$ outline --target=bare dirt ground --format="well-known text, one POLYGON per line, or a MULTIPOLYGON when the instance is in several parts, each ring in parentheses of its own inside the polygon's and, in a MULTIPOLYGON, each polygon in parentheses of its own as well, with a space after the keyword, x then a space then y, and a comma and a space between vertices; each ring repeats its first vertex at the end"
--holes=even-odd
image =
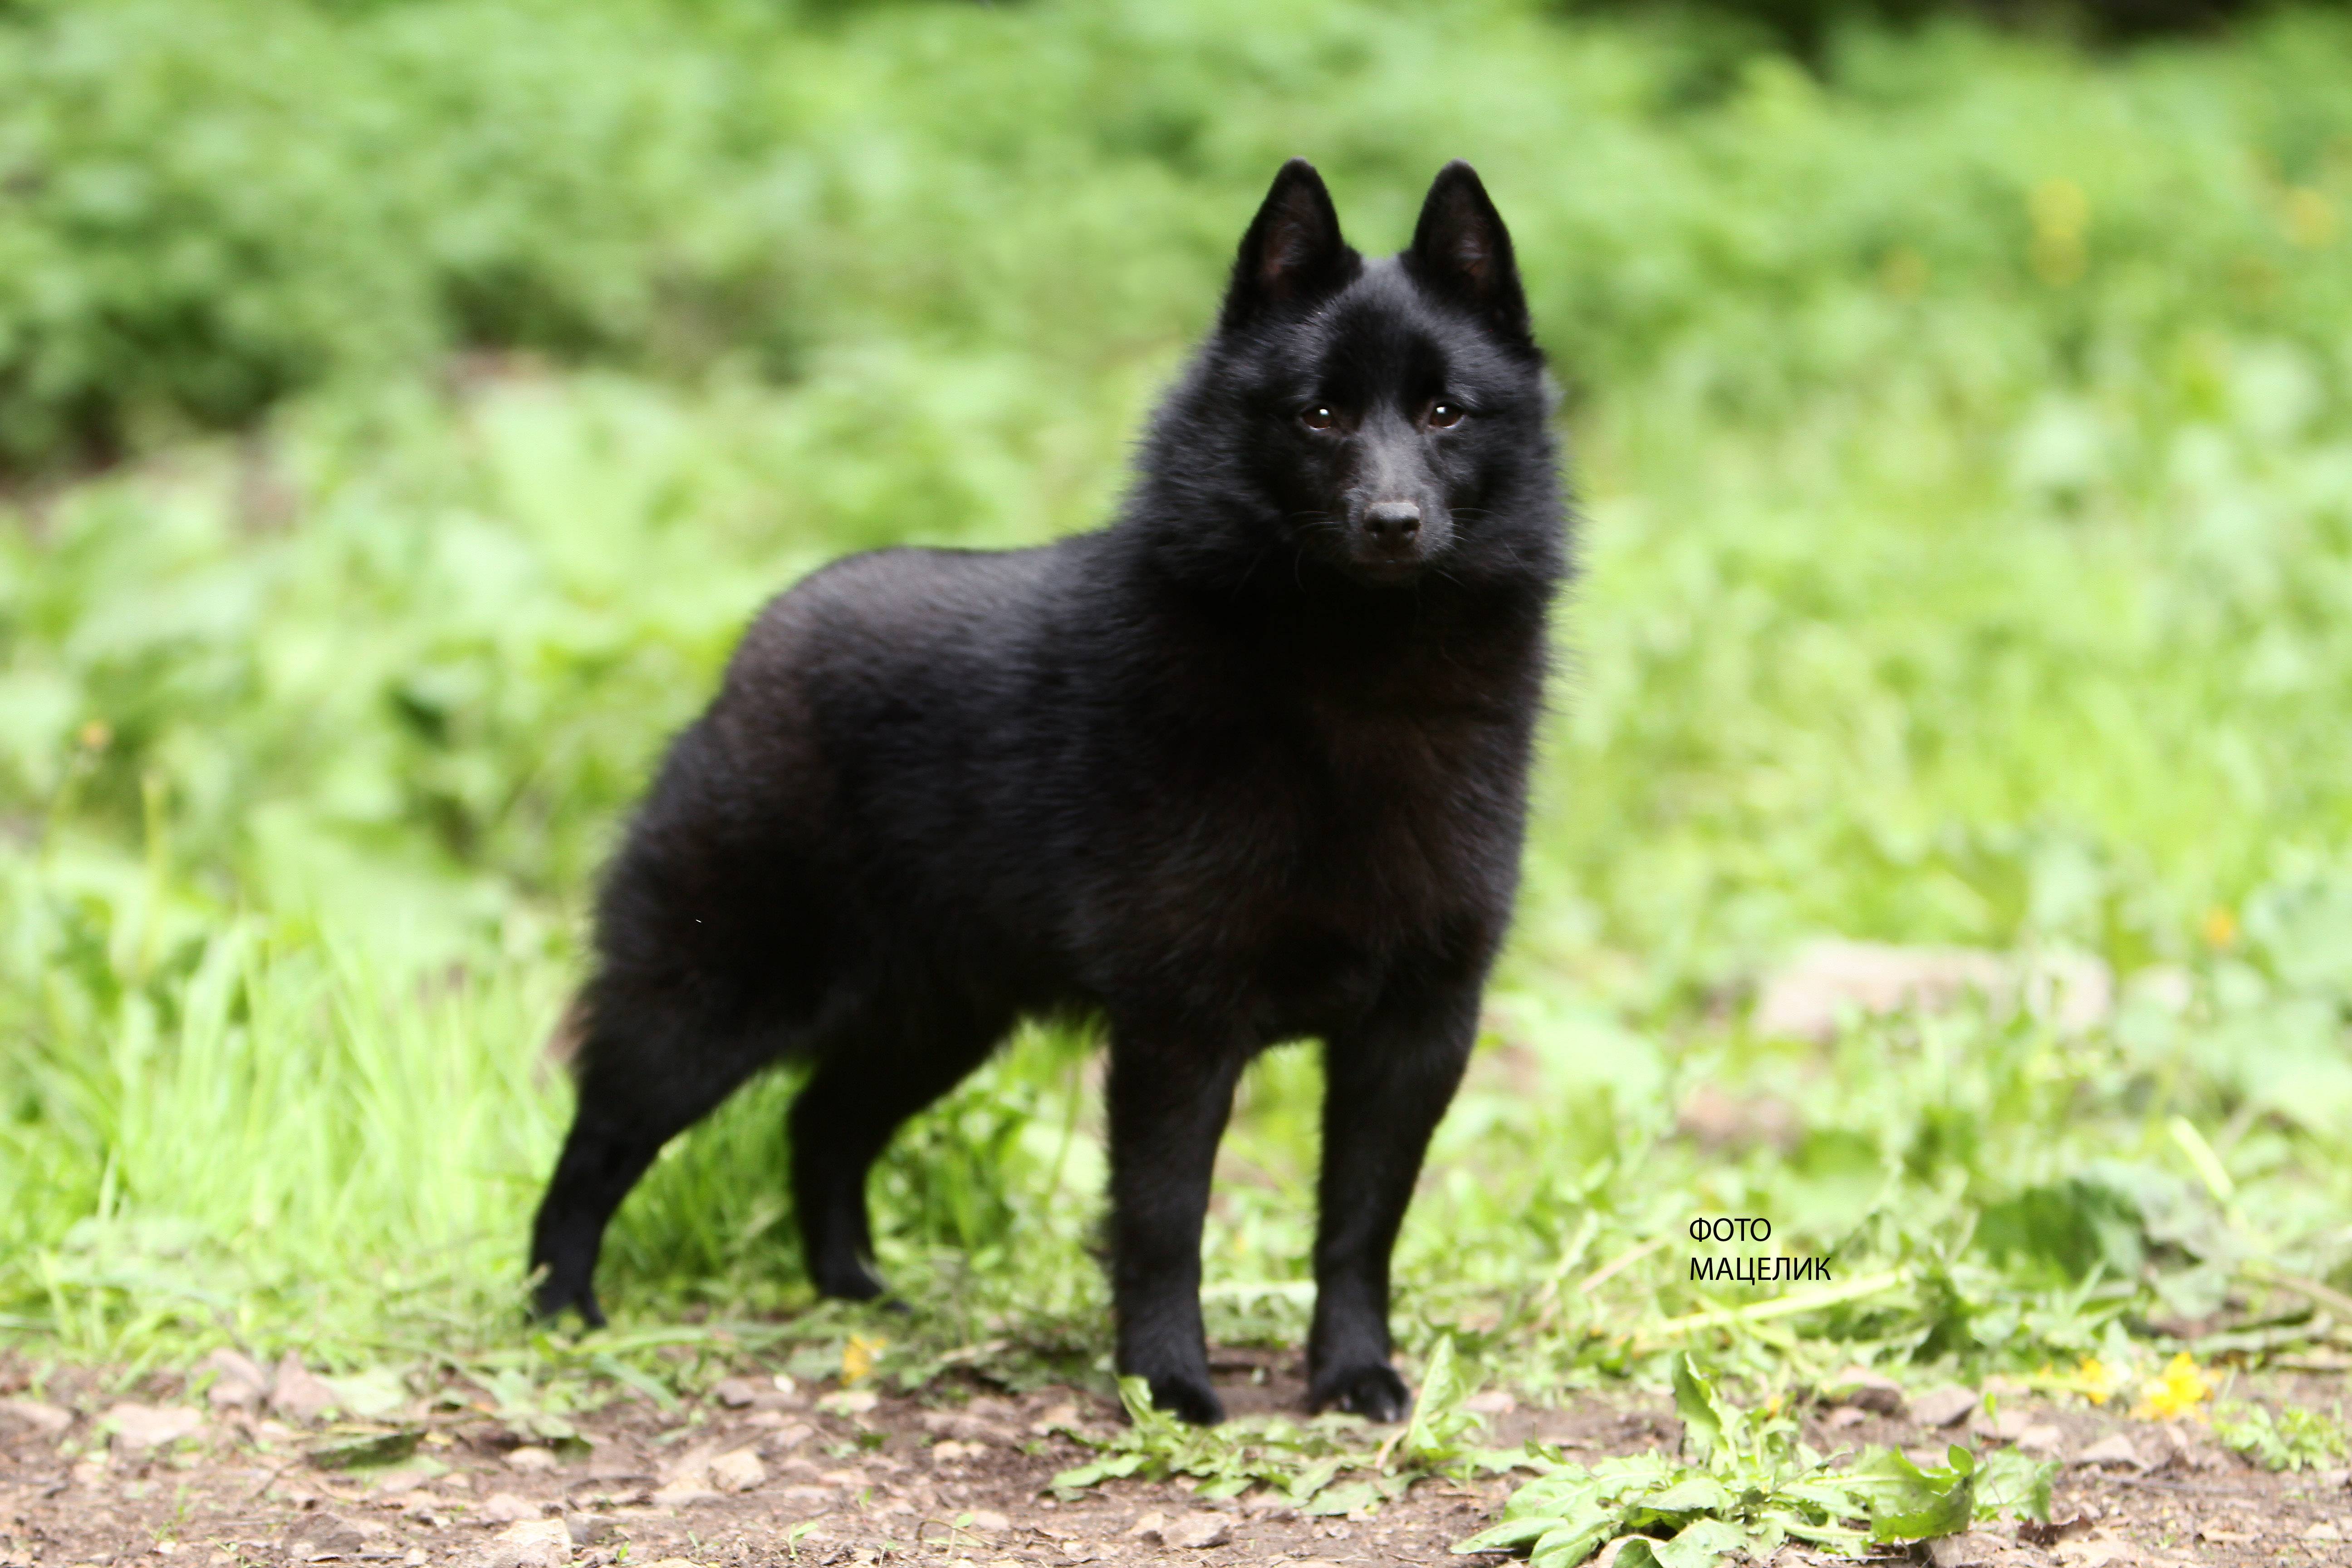
MULTIPOLYGON (((149 1568, 353 1563, 499 1568, 870 1563, 1285 1565, 1505 1562, 1499 1554, 1454 1559, 1447 1549, 1488 1521, 1512 1483, 1428 1481, 1371 1516, 1307 1518, 1266 1497, 1204 1501, 1179 1485, 1114 1482, 1071 1503, 1052 1497, 1048 1479, 1091 1452, 1057 1426, 1108 1432, 1118 1415, 1106 1399, 1061 1388, 1014 1398, 975 1388, 937 1388, 909 1398, 782 1389, 753 1368, 678 1411, 627 1397, 578 1421, 590 1447, 569 1456, 527 1444, 477 1407, 410 1411, 425 1433, 410 1458, 368 1473, 321 1468, 308 1456, 321 1437, 257 1406, 190 1399, 183 1378, 155 1373, 125 1385, 93 1372, 58 1373, 28 1398, 26 1367, 0 1361, 1 1563, 10 1568, 149 1568)), ((2105 1412, 2005 1399, 1997 1423, 1975 1409, 1942 1427, 1850 1405, 1809 1412, 1809 1437, 1822 1447, 2017 1442, 2068 1460, 2052 1527, 2004 1525, 1891 1557, 1941 1564, 2121 1568, 2169 1563, 2352 1563, 2352 1494, 2343 1470, 2273 1476, 2219 1448, 2195 1423, 2159 1426, 2105 1412)), ((1489 1395, 1490 1432, 1499 1444, 1539 1435, 1587 1458, 1674 1446, 1679 1427, 1660 1401, 1591 1396, 1560 1409, 1519 1408, 1489 1395)), ((1295 1406, 1301 1391, 1286 1359, 1239 1351, 1227 1398, 1236 1414, 1295 1406)), ((2333 1382, 2291 1393, 2326 1408, 2343 1390, 2333 1382)))

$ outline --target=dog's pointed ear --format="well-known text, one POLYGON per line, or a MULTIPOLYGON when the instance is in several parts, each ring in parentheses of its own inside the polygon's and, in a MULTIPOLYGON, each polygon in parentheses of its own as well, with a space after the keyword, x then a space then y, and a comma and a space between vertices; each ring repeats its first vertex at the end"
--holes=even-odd
POLYGON ((1428 192, 1406 259, 1409 271, 1424 289, 1466 306, 1507 337, 1532 345, 1529 319, 1508 232, 1473 168, 1458 159, 1442 169, 1428 192))
POLYGON ((1360 258, 1343 239, 1332 200, 1318 172, 1305 159, 1295 158, 1284 164, 1240 245, 1221 320, 1224 328, 1238 326, 1268 308, 1313 300, 1343 287, 1360 268, 1360 258))

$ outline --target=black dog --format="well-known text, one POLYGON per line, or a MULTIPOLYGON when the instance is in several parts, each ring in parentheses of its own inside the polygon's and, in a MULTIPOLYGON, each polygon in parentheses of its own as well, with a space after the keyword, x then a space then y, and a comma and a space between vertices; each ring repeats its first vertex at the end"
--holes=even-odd
POLYGON ((814 1065, 790 1117, 793 1192, 811 1277, 826 1295, 876 1296, 864 1185, 894 1129, 973 1070, 1023 1014, 1080 1013, 1108 1021, 1117 1366, 1190 1421, 1218 1421, 1198 1301, 1200 1238, 1214 1154, 1244 1065, 1274 1042, 1320 1038, 1328 1078, 1310 1363, 1311 1400, 1394 1420, 1411 1397, 1389 1362, 1389 1258, 1427 1145, 1471 1050, 1483 983, 1513 904, 1550 600, 1565 569, 1565 526, 1542 371, 1506 228, 1467 164, 1436 177, 1408 251, 1368 263, 1345 243, 1320 177, 1297 160, 1285 166, 1243 241, 1216 330, 1154 421, 1124 514, 1109 530, 1014 552, 890 550, 837 562, 770 604, 749 631, 710 709, 677 740, 603 888, 594 976, 582 995, 578 1112, 535 1225, 538 1310, 601 1321, 591 1281, 604 1228, 660 1147, 764 1065, 797 1054, 814 1065))

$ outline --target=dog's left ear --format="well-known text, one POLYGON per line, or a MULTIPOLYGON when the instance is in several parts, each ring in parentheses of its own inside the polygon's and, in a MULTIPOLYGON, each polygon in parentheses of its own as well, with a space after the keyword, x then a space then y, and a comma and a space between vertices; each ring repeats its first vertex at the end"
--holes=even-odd
POLYGON ((1405 261, 1409 271, 1425 289, 1466 306, 1510 339, 1533 346, 1528 314, 1507 230, 1471 165, 1456 159, 1440 172, 1428 193, 1405 261))

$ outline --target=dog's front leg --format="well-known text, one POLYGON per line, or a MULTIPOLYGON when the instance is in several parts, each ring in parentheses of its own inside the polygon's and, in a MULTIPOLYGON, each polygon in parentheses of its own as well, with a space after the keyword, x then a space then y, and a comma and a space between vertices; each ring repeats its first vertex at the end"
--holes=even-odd
POLYGON ((1458 1086, 1475 1034, 1480 986, 1473 983, 1394 984, 1364 1024, 1327 1042, 1323 1152, 1315 1265, 1318 1291, 1308 1349, 1309 1400, 1318 1409, 1335 1405, 1378 1421, 1400 1420, 1411 1407, 1411 1393, 1390 1364, 1389 1298, 1391 1255, 1433 1131, 1458 1086))
POLYGON ((1171 1040, 1161 1028, 1114 1026, 1108 1089, 1112 1178, 1112 1272, 1119 1373, 1147 1378, 1156 1406, 1202 1426, 1223 1420, 1223 1407, 1211 1385, 1200 1304, 1201 1238, 1215 1152, 1228 1120, 1241 1056, 1216 1044, 1171 1040))

